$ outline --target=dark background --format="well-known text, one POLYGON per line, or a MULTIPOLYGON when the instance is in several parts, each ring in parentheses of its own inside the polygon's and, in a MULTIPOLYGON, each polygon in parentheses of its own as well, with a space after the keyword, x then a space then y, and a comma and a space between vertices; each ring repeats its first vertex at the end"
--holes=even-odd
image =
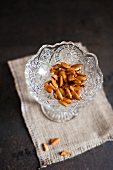
MULTIPOLYGON (((57 42, 61 42, 63 40, 68 41, 81 42, 86 45, 90 52, 95 53, 98 57, 100 66, 104 75, 104 88, 108 99, 113 108, 113 1, 89 0, 84 1, 80 0, 41 0, 5 0, 0 2, 0 170, 36 170, 39 166, 39 162, 36 156, 35 150, 21 114, 19 98, 15 89, 14 83, 6 61, 36 53, 39 48, 42 44, 53 44, 57 42)), ((60 163, 54 164, 46 168, 48 170, 58 169, 65 170, 113 170, 113 142, 108 142, 100 146, 74 158, 60 163)))

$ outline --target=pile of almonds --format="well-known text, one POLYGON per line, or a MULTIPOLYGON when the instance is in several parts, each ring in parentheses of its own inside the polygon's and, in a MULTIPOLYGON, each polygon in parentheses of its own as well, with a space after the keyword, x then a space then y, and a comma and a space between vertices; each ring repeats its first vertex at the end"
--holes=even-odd
POLYGON ((59 63, 61 64, 56 64, 50 68, 50 73, 53 73, 52 77, 51 75, 51 80, 48 81, 44 83, 44 86, 47 92, 49 93, 53 92, 54 98, 58 100, 59 103, 65 106, 67 106, 72 103, 72 100, 80 100, 80 91, 83 87, 84 89, 84 83, 87 79, 85 74, 81 73, 81 66, 82 68, 83 64, 78 64, 70 65, 64 62, 59 63))
MULTIPOLYGON (((54 138, 50 140, 50 145, 54 145, 58 143, 60 140, 60 138, 54 138)), ((64 150, 66 151, 62 151, 60 154, 61 156, 65 156, 69 154, 71 154, 69 150, 64 150)), ((48 144, 44 143, 42 145, 44 151, 50 150, 48 148, 48 144)))

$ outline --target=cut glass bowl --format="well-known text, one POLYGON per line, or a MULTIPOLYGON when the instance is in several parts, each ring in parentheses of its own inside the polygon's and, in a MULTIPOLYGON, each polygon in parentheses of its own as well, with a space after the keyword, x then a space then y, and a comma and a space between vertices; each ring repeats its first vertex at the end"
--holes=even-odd
POLYGON ((71 42, 63 42, 53 45, 43 45, 35 55, 30 59, 26 65, 25 70, 25 76, 28 89, 32 97, 34 97, 37 102, 41 105, 42 111, 43 112, 45 116, 54 121, 58 122, 62 122, 67 121, 73 118, 79 113, 80 109, 84 108, 95 96, 96 94, 102 86, 103 80, 103 76, 101 71, 98 65, 98 61, 96 55, 92 53, 89 53, 83 49, 81 45, 71 42), (51 79, 52 72, 51 74, 50 72, 50 68, 57 63, 61 63, 59 62, 65 62, 72 65, 78 63, 82 63, 83 65, 81 69, 82 73, 86 74, 87 78, 87 80, 85 84, 85 86, 81 91, 81 100, 73 100, 72 104, 70 104, 66 107, 58 103, 58 101, 53 97, 53 93, 49 93, 45 90, 44 85, 45 82, 51 79))

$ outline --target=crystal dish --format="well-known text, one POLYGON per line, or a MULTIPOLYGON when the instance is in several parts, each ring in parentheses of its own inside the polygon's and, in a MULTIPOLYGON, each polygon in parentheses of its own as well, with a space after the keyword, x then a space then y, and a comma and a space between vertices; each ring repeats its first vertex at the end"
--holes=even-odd
POLYGON ((64 122, 69 120, 73 118, 79 113, 80 109, 84 108, 95 96, 96 94, 102 86, 103 80, 103 76, 101 71, 98 65, 98 61, 96 55, 92 53, 89 53, 82 49, 82 47, 72 42, 64 42, 64 41, 60 43, 56 43, 55 45, 43 45, 35 55, 30 59, 26 65, 25 70, 25 76, 28 89, 32 97, 41 105, 42 111, 46 117, 50 119, 51 120, 58 122, 64 122), (85 82, 85 86, 81 91, 81 100, 77 101, 78 100, 74 100, 68 107, 65 107, 58 103, 58 101, 54 98, 52 93, 47 93, 47 92, 44 87, 44 83, 49 80, 50 80, 52 73, 50 73, 50 68, 57 63, 61 63, 59 62, 65 62, 69 64, 83 63, 81 70, 82 73, 86 74, 87 78, 87 81, 85 82))

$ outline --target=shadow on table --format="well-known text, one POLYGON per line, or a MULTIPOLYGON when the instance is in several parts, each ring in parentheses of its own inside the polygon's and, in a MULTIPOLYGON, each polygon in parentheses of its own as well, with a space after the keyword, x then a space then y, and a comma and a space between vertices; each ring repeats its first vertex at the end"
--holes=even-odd
POLYGON ((109 76, 104 77, 104 81, 103 85, 106 96, 108 100, 112 107, 113 109, 113 72, 112 70, 111 74, 107 75, 109 76))

